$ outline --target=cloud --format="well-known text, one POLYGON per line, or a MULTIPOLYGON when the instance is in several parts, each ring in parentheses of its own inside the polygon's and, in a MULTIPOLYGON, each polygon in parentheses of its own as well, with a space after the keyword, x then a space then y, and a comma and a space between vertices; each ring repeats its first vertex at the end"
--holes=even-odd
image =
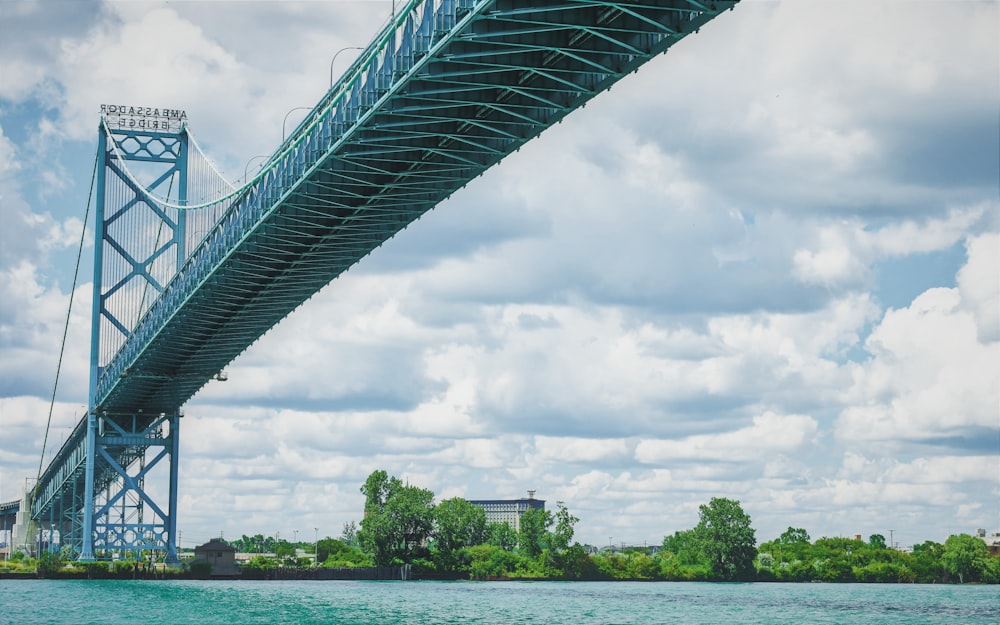
POLYGON ((529 461, 533 464, 538 463, 577 463, 585 465, 600 464, 623 459, 629 452, 627 442, 621 439, 591 439, 571 437, 553 437, 539 436, 534 438, 534 446, 535 452, 529 461))
MULTIPOLYGON (((0 347, 5 355, 0 361, 0 393, 7 395, 34 394, 49 398, 56 372, 66 320, 69 297, 57 289, 39 284, 37 268, 26 261, 0 272, 0 347)), ((60 397, 86 397, 87 379, 89 372, 89 346, 86 339, 89 335, 90 285, 84 285, 77 289, 65 347, 60 383, 60 397)))
POLYGON ((872 358, 852 366, 854 383, 846 389, 844 400, 846 407, 838 418, 837 436, 856 442, 869 441, 918 440, 969 433, 975 428, 996 429, 1000 415, 1000 376, 994 363, 1000 362, 1000 342, 989 340, 993 329, 989 319, 981 327, 977 322, 995 303, 997 290, 996 233, 974 237, 968 244, 969 260, 958 274, 963 282, 975 281, 977 287, 957 288, 935 288, 926 291, 904 309, 888 310, 864 343, 872 358), (972 301, 964 301, 964 293, 971 293, 972 301), (985 334, 987 343, 980 339, 985 334))
POLYGON ((804 415, 780 415, 768 412, 753 418, 752 425, 732 431, 710 435, 699 435, 673 440, 643 440, 637 445, 635 453, 637 460, 646 464, 696 460, 711 460, 728 462, 759 461, 776 454, 788 454, 798 452, 815 437, 818 427, 816 420, 804 415))
POLYGON ((997 278, 997 269, 1000 265, 1000 233, 992 232, 966 239, 966 247, 969 261, 960 271, 957 278, 962 308, 968 311, 975 319, 977 338, 982 343, 991 343, 1000 340, 1000 283, 997 278))
POLYGON ((793 272, 796 278, 808 284, 817 284, 829 287, 846 285, 863 287, 870 278, 870 266, 879 260, 947 249, 961 239, 994 207, 984 203, 961 209, 950 208, 946 217, 925 218, 920 222, 909 219, 897 222, 872 230, 867 222, 860 218, 823 225, 816 234, 815 249, 801 248, 795 251, 793 272))
POLYGON ((898 215, 904 211, 935 212, 942 203, 978 201, 985 190, 994 189, 999 156, 993 148, 998 125, 993 104, 1000 96, 994 50, 998 7, 989 3, 937 4, 915 12, 905 3, 820 2, 742 2, 737 9, 712 23, 713 36, 689 38, 655 62, 656 72, 642 72, 622 87, 632 95, 626 102, 595 102, 597 107, 632 107, 626 123, 671 153, 690 155, 694 174, 712 178, 718 190, 756 209, 769 206, 796 213, 898 215), (740 51, 740 56, 716 57, 718 40, 740 51), (919 46, 894 45, 903 39, 922 42, 919 46), (826 24, 822 32, 803 24, 826 24), (861 13, 871 17, 862 24, 856 19, 861 13), (941 28, 961 23, 964 28, 941 28), (977 62, 985 53, 990 61, 977 62))
POLYGON ((61 6, 56 11, 41 2, 7 2, 3 4, 4 35, 0 42, 0 55, 4 60, 4 70, 0 76, 0 100, 17 102, 34 97, 41 99, 52 95, 56 89, 52 69, 58 59, 60 42, 77 37, 87 30, 100 15, 100 3, 89 0, 82 0, 61 6))
POLYGON ((6 501, 14 498, 13 492, 19 493, 24 484, 17 479, 12 487, 7 480, 13 475, 34 480, 37 474, 42 448, 45 443, 45 460, 43 469, 72 431, 86 410, 84 405, 58 401, 51 405, 51 422, 49 418, 50 403, 47 397, 6 395, 0 398, 0 415, 3 423, 4 443, 0 448, 0 466, 4 467, 4 491, 1 500, 6 501), (46 442, 46 427, 47 423, 49 427, 48 437, 46 442))
POLYGON ((199 27, 182 18, 171 8, 150 8, 131 20, 125 20, 120 14, 102 21, 83 38, 63 41, 61 55, 63 73, 60 78, 73 99, 67 99, 62 109, 61 128, 71 138, 82 139, 92 136, 92 121, 103 104, 136 105, 188 109, 206 100, 225 98, 231 93, 244 90, 238 70, 238 62, 231 53, 206 38, 199 27), (169 45, 149 44, 162 41, 169 37, 169 45))

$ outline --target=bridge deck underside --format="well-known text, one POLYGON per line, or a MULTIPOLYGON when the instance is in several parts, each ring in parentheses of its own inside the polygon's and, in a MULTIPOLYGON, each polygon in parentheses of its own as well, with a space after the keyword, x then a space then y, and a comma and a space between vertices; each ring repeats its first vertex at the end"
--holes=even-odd
POLYGON ((152 332, 135 332, 146 340, 126 365, 106 369, 120 374, 102 382, 101 409, 108 412, 169 411, 184 403, 212 376, 301 303, 393 235, 521 145, 733 3, 707 3, 679 0, 652 2, 522 1, 458 2, 450 15, 422 15, 419 6, 400 27, 413 40, 423 31, 430 35, 422 50, 400 46, 372 57, 364 87, 349 91, 338 106, 353 110, 357 121, 325 143, 315 138, 326 130, 326 120, 300 127, 299 148, 292 150, 279 194, 263 185, 247 194, 241 203, 250 205, 271 193, 277 198, 197 284, 184 293, 182 303, 152 332), (433 30, 447 18, 455 24, 446 34, 433 30))

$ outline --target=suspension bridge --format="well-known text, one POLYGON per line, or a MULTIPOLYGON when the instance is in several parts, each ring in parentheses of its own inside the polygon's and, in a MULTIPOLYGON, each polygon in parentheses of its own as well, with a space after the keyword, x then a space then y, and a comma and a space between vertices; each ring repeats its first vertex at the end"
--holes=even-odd
POLYGON ((402 229, 528 141, 738 2, 732 0, 412 0, 400 9, 253 177, 237 186, 225 181, 198 147, 183 111, 116 105, 102 106, 94 171, 95 257, 88 409, 21 502, 0 503, 0 520, 26 545, 35 551, 63 549, 84 562, 127 552, 158 551, 168 563, 177 562, 177 511, 180 426, 184 403, 212 379, 224 379, 227 364, 311 296, 402 229))

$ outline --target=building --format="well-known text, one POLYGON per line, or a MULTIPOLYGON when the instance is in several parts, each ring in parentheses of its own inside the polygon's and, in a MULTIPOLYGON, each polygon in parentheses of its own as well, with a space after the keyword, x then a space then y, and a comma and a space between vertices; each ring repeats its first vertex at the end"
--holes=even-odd
POLYGON ((544 510, 546 501, 534 498, 535 491, 529 489, 527 498, 508 500, 469 500, 472 504, 482 507, 485 511, 487 523, 495 522, 508 524, 517 532, 520 528, 520 516, 529 509, 544 510))
POLYGON ((236 549, 226 544, 220 539, 213 539, 207 543, 195 548, 194 562, 202 561, 211 563, 211 576, 239 576, 240 572, 235 563, 236 549))
POLYGON ((1000 532, 994 532, 988 535, 985 529, 980 528, 976 530, 975 536, 985 542, 988 552, 990 556, 996 556, 1000 555, 1000 532))

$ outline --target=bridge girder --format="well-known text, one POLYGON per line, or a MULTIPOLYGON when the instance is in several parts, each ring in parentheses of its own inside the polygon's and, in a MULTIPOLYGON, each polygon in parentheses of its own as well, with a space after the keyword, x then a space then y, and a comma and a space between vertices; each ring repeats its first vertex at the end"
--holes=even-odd
POLYGON ((269 161, 269 172, 245 192, 178 272, 101 377, 96 405, 111 414, 140 408, 169 410, 182 404, 261 335, 348 268, 501 159, 736 2, 540 0, 441 0, 411 3, 351 67, 269 161))

